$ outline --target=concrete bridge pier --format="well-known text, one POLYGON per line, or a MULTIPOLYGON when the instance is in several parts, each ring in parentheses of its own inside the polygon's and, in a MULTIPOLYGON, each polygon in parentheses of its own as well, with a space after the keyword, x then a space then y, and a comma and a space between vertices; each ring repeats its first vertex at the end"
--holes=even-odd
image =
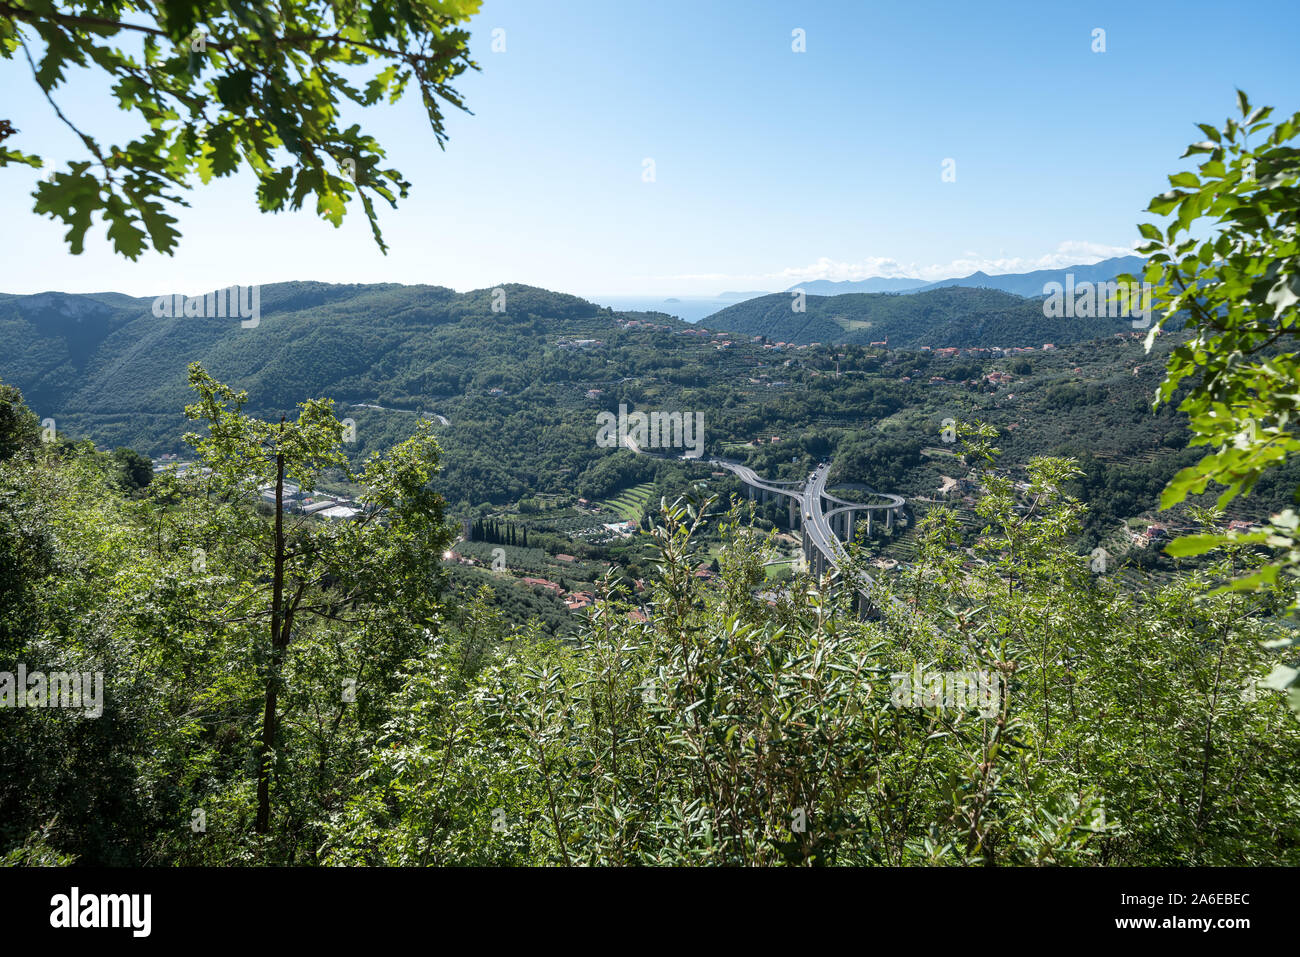
POLYGON ((876 620, 883 617, 875 604, 867 593, 863 591, 859 591, 857 595, 857 614, 863 620, 876 620))

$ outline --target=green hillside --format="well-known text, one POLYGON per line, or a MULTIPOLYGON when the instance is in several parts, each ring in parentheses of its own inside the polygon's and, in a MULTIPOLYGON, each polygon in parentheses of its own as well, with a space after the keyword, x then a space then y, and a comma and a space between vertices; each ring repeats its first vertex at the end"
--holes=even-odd
POLYGON ((830 296, 806 296, 804 313, 794 312, 792 294, 784 293, 761 297, 730 306, 707 318, 704 323, 711 329, 731 331, 748 336, 766 336, 770 341, 866 344, 887 340, 892 348, 1032 346, 1080 342, 1132 329, 1130 320, 1110 318, 1045 318, 1042 302, 991 289, 951 287, 916 293, 859 293, 830 296))
MULTIPOLYGON (((1149 357, 1131 331, 1032 354, 969 350, 953 356, 915 349, 839 346, 776 347, 653 314, 613 312, 577 298, 524 286, 506 286, 506 311, 493 313, 491 289, 459 294, 445 288, 288 283, 264 287, 259 326, 244 330, 236 320, 154 318, 149 300, 113 295, 0 297, 0 325, 11 347, 0 356, 0 380, 18 385, 40 418, 53 418, 61 434, 90 437, 99 445, 190 457, 183 443, 186 366, 193 360, 249 393, 249 409, 262 417, 294 416, 296 402, 311 395, 334 399, 338 415, 356 423, 356 441, 347 449, 356 460, 408 438, 419 414, 432 419, 445 454, 440 487, 455 511, 511 504, 531 495, 576 495, 609 502, 633 489, 682 490, 699 472, 671 459, 636 456, 596 445, 596 415, 620 408, 702 411, 708 454, 745 458, 765 475, 797 479, 815 460, 834 458, 837 479, 922 498, 933 495, 951 469, 921 451, 935 445, 944 418, 987 421, 1002 430, 1002 446, 1014 462, 1049 453, 1082 458, 1087 473, 1074 491, 1092 507, 1087 536, 1094 541, 1150 506, 1165 481, 1192 459, 1183 418, 1167 406, 1154 416, 1149 407, 1171 336, 1149 357)), ((1043 320, 1036 304, 993 291, 953 288, 908 297, 861 295, 809 300, 810 309, 844 300, 957 309, 961 301, 1006 302, 1043 320)), ((1285 481, 1270 478, 1237 508, 1253 518, 1286 504, 1285 481)), ((993 322, 977 309, 966 322, 986 328, 993 322)), ((640 516, 629 500, 614 510, 640 516)))

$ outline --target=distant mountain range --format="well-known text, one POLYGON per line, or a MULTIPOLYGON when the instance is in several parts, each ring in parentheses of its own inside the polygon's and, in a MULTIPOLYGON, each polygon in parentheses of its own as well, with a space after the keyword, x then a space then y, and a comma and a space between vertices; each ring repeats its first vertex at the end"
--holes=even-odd
POLYGON ((907 278, 892 278, 874 277, 862 280, 845 280, 839 281, 817 280, 801 283, 791 287, 787 292, 801 289, 811 295, 831 296, 852 293, 895 292, 914 291, 930 284, 927 280, 907 278))
POLYGON ((1107 281, 1122 273, 1139 274, 1145 261, 1139 256, 1113 257, 1091 265, 1078 265, 1020 273, 992 275, 978 271, 967 276, 931 282, 912 278, 873 278, 856 281, 839 281, 817 280, 792 286, 786 292, 802 289, 809 295, 831 296, 853 293, 900 292, 915 293, 953 286, 994 289, 1030 298, 1043 295, 1043 286, 1050 282, 1064 283, 1066 274, 1073 274, 1076 283, 1107 281))
MULTIPOLYGON (((801 289, 808 295, 832 297, 849 294, 875 293, 914 294, 952 286, 993 289, 1029 298, 1042 296, 1045 283, 1056 281, 1064 284, 1066 273, 1073 274, 1076 282, 1106 281, 1121 273, 1139 273, 1144 261, 1136 256, 1110 258, 1095 264, 1011 274, 992 275, 979 271, 963 277, 934 281, 904 277, 875 277, 862 280, 814 280, 791 286, 786 293, 801 289)), ((592 296, 590 300, 622 311, 657 312, 691 322, 710 319, 737 303, 779 294, 766 291, 739 291, 729 290, 712 297, 687 295, 666 297, 644 295, 634 296, 592 296)))

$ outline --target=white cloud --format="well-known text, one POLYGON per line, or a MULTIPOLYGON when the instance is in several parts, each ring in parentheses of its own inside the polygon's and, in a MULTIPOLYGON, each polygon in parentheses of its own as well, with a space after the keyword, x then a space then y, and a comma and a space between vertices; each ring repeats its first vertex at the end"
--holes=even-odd
POLYGON ((1037 256, 990 256, 967 250, 961 257, 942 263, 906 262, 887 257, 869 257, 851 262, 822 257, 812 263, 769 273, 740 274, 710 273, 687 274, 659 277, 661 281, 722 283, 729 288, 773 287, 784 288, 796 283, 822 279, 836 281, 875 278, 914 278, 932 281, 961 277, 980 271, 993 275, 1093 264, 1104 259, 1132 254, 1132 248, 1085 241, 1062 241, 1054 251, 1037 256))
POLYGON ((1082 241, 1066 241, 1059 244, 1055 251, 1035 257, 990 257, 971 252, 945 263, 931 263, 901 262, 892 258, 870 257, 854 262, 843 262, 824 257, 809 265, 788 268, 769 277, 783 281, 796 282, 824 279, 836 281, 865 279, 874 277, 893 278, 907 277, 934 281, 965 276, 980 271, 993 275, 1091 264, 1108 258, 1133 254, 1132 248, 1082 241))

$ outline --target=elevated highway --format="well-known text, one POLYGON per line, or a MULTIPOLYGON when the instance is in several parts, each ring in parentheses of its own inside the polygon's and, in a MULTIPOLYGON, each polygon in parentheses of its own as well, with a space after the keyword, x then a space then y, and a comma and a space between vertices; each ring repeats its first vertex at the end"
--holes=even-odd
MULTIPOLYGON (((804 554, 813 573, 821 577, 831 568, 845 578, 848 559, 846 543, 853 540, 859 514, 865 516, 869 536, 874 530, 875 522, 881 521, 891 530, 906 505, 904 497, 890 493, 871 493, 880 502, 864 503, 849 502, 825 491, 831 463, 821 463, 805 480, 789 481, 764 479, 744 464, 720 458, 710 458, 707 463, 734 473, 747 489, 751 499, 758 498, 765 502, 780 498, 788 499, 791 531, 801 527, 804 554)), ((860 611, 867 614, 876 613, 875 598, 878 587, 873 577, 861 570, 856 572, 860 611)), ((642 449, 627 436, 622 443, 635 454, 656 455, 642 449)), ((687 461, 705 461, 686 456, 679 457, 687 461)))
MULTIPOLYGON (((732 471, 747 488, 751 496, 760 495, 765 502, 779 496, 790 500, 792 530, 798 525, 802 530, 804 555, 815 575, 824 575, 829 567, 844 577, 848 563, 846 543, 853 540, 859 513, 865 515, 869 535, 873 532, 877 514, 890 530, 905 506, 905 498, 891 493, 874 493, 875 497, 885 501, 874 503, 853 503, 827 493, 825 489, 830 469, 829 463, 820 464, 805 481, 793 482, 777 482, 761 478, 748 466, 715 457, 709 464, 732 471)), ((878 587, 871 575, 859 570, 857 574, 862 611, 874 611, 874 600, 878 587)))

